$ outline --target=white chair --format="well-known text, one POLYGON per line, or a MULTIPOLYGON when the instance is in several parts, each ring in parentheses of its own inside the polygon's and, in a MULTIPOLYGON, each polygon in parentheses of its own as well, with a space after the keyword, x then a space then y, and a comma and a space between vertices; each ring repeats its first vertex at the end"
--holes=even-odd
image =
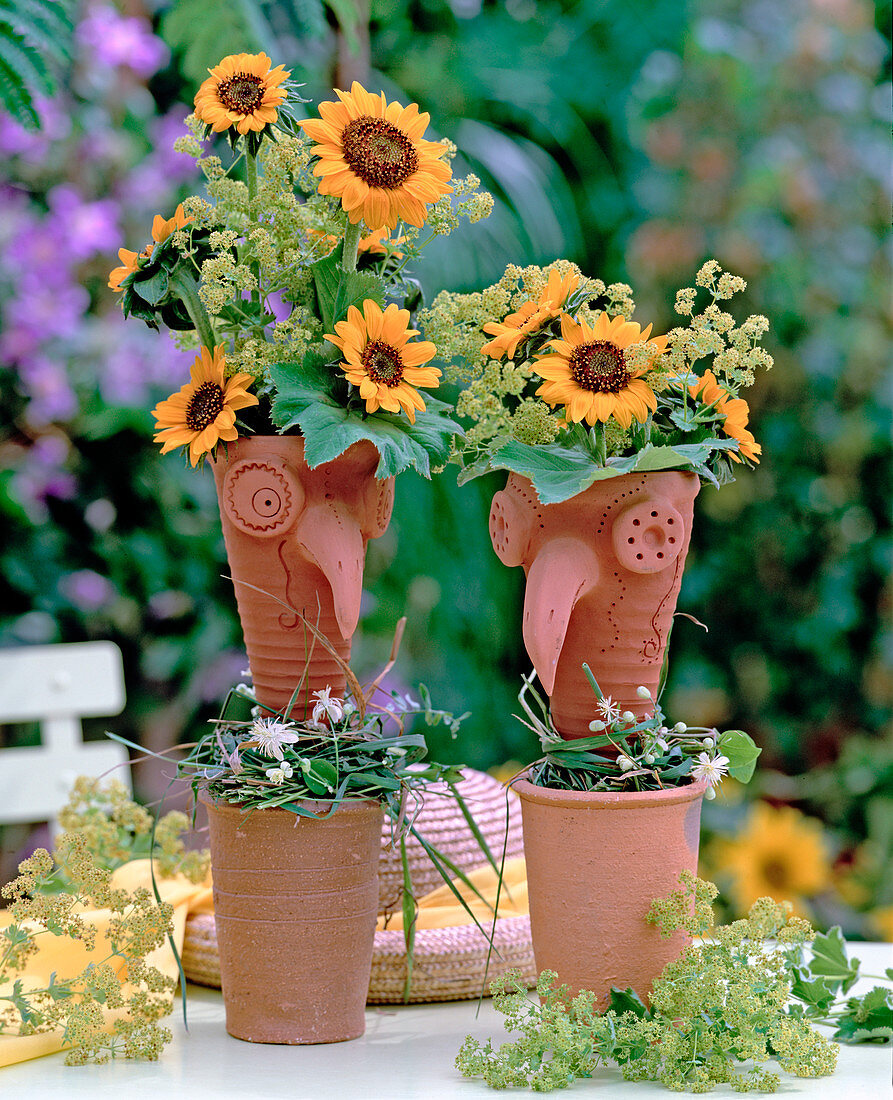
POLYGON ((37 746, 0 748, 0 820, 3 824, 49 822, 54 830, 56 816, 66 801, 73 782, 80 775, 98 777, 109 771, 130 790, 131 783, 127 748, 113 741, 83 742, 82 718, 120 714, 125 702, 123 670, 120 649, 112 642, 88 642, 0 649, 0 724, 39 721, 41 741, 37 746))

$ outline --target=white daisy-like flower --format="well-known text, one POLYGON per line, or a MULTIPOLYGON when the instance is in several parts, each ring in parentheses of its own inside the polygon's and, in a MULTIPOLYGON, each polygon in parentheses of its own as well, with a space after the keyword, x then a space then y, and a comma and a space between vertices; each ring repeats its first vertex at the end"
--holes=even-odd
POLYGON ((312 721, 317 724, 321 723, 324 717, 333 723, 340 722, 344 715, 344 705, 341 699, 333 698, 331 694, 332 687, 328 686, 324 690, 313 691, 312 696, 316 700, 312 713, 312 721))
POLYGON ((626 773, 634 769, 638 766, 634 760, 625 754, 621 753, 618 757, 618 764, 622 772, 626 773))
POLYGON ((711 787, 719 783, 727 772, 730 760, 722 754, 711 758, 707 752, 701 752, 697 758, 697 762, 692 766, 691 773, 694 778, 707 780, 711 787))
POLYGON ((619 705, 614 702, 610 695, 598 700, 596 704, 596 708, 604 720, 609 723, 618 721, 620 716, 619 705))
POLYGON ((293 731, 291 723, 287 723, 271 718, 257 718, 251 728, 251 734, 252 740, 256 741, 258 750, 262 754, 283 761, 283 745, 293 744, 299 740, 298 734, 293 731))

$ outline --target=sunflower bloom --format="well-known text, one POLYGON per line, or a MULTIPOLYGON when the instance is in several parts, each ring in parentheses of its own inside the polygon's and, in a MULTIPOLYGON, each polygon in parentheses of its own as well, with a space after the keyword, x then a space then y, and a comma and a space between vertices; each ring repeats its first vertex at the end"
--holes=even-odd
POLYGON ((604 422, 613 416, 622 427, 628 429, 633 419, 643 423, 657 407, 655 393, 641 377, 647 368, 635 369, 628 360, 628 349, 633 345, 644 345, 654 356, 663 353, 668 339, 664 335, 650 340, 651 324, 642 330, 637 323, 626 321, 621 315, 610 319, 606 313, 600 313, 591 327, 584 321, 576 322, 566 313, 561 313, 561 339, 549 341, 553 353, 537 356, 535 370, 545 380, 536 393, 551 405, 565 404, 567 420, 576 424, 584 419, 591 425, 598 421, 604 422))
POLYGON ((523 304, 517 312, 507 315, 502 322, 488 322, 483 327, 484 332, 495 337, 481 347, 481 353, 497 359, 502 358, 512 359, 522 338, 538 330, 546 323, 554 318, 566 304, 568 298, 579 286, 579 277, 570 271, 563 275, 554 267, 550 272, 547 285, 541 293, 537 302, 529 301, 523 304))
POLYGON ((203 346, 191 369, 191 380, 180 391, 156 406, 153 412, 157 422, 154 441, 162 444, 162 455, 180 446, 188 446, 191 465, 196 466, 201 456, 212 451, 220 440, 233 441, 239 436, 235 426, 236 410, 258 404, 258 398, 244 388, 254 380, 251 375, 239 372, 225 379, 225 360, 222 346, 217 346, 212 354, 203 346))
POLYGON ((361 238, 358 243, 358 252, 373 255, 387 255, 390 251, 397 260, 402 259, 404 254, 396 248, 405 241, 405 236, 402 235, 392 240, 388 236, 389 231, 387 225, 380 228, 361 238))
POLYGON ((172 218, 166 220, 160 215, 155 215, 152 228, 152 240, 140 254, 123 248, 118 253, 121 266, 114 268, 109 275, 108 287, 117 292, 123 291, 122 281, 139 269, 139 260, 151 258, 155 245, 163 243, 174 232, 185 227, 191 219, 185 215, 183 205, 179 203, 172 218))
POLYGON ((302 120, 300 124, 315 143, 312 153, 320 158, 313 171, 320 178, 319 193, 338 197, 352 224, 364 221, 368 227, 395 229, 399 220, 420 228, 426 221, 426 205, 451 192, 451 169, 443 159, 446 149, 443 144, 422 139, 431 118, 413 103, 406 107, 396 102, 388 104, 383 93, 378 96, 370 93, 355 81, 349 93, 336 89, 339 102, 330 101, 319 104, 320 119, 302 120))
POLYGON ((287 98, 287 92, 279 86, 291 75, 281 65, 272 70, 272 61, 265 53, 253 54, 242 53, 225 56, 216 67, 209 69, 210 76, 201 85, 194 99, 196 116, 216 132, 222 132, 234 126, 242 136, 251 131, 260 131, 278 119, 277 109, 287 98))
POLYGON ((774 807, 763 801, 756 803, 744 829, 733 839, 715 842, 712 852, 716 873, 730 876, 730 892, 740 912, 746 912, 759 897, 768 896, 777 901, 790 900, 798 914, 803 914, 803 901, 830 887, 831 869, 825 846, 822 823, 789 806, 774 807))
POLYGON ((741 463, 739 454, 758 465, 761 452, 761 445, 755 442, 754 436, 746 427, 749 417, 749 408, 745 399, 732 397, 718 382, 712 371, 707 370, 697 383, 690 387, 691 396, 699 398, 705 405, 714 405, 717 412, 724 416, 723 430, 728 436, 737 440, 739 445, 739 453, 729 452, 734 461, 741 463))
POLYGON ((391 302, 384 311, 372 300, 365 299, 362 312, 353 306, 349 307, 347 319, 335 324, 337 335, 326 334, 325 338, 339 348, 345 360, 341 365, 347 379, 357 387, 369 413, 382 409, 392 412, 404 411, 411 423, 415 423, 415 410, 424 411, 426 405, 415 387, 437 388, 441 372, 437 367, 424 367, 436 354, 435 344, 426 341, 410 342, 411 338, 419 335, 418 331, 409 329, 410 313, 391 302))

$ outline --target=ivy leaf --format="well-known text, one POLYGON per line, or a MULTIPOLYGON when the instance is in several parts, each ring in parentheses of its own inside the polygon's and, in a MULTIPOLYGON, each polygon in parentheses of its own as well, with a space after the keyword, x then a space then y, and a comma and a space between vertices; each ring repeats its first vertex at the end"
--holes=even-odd
POLYGON ((147 278, 135 277, 132 284, 133 292, 151 306, 157 306, 169 293, 169 278, 167 272, 159 267, 147 278))
POLYGON ((746 783, 751 779, 754 773, 757 760, 762 750, 745 731, 737 730, 730 730, 722 733, 718 740, 718 748, 729 760, 729 774, 738 781, 746 783))
POLYGON ((337 779, 337 772, 335 768, 328 760, 304 758, 301 761, 301 770, 308 787, 313 793, 322 796, 335 793, 337 779))
POLYGON ((632 1012, 638 1017, 644 1019, 650 1016, 649 1010, 635 991, 630 988, 624 990, 611 986, 608 1009, 614 1011, 619 1015, 628 1012, 632 1012))
POLYGON ((844 992, 848 991, 859 977, 859 960, 855 959, 851 961, 847 958, 846 943, 839 926, 834 926, 826 933, 818 933, 812 943, 812 956, 807 970, 814 976, 826 978, 830 987, 835 990, 839 988, 844 992))

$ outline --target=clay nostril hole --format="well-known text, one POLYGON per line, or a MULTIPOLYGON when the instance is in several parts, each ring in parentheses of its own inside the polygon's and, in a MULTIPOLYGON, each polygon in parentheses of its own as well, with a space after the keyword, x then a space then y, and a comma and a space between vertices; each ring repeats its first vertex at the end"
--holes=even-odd
POLYGON ((636 556, 637 560, 641 560, 643 559, 643 555, 642 553, 638 553, 636 556))
POLYGON ((671 544, 675 544, 676 540, 674 537, 670 537, 667 541, 671 544))
POLYGON ((656 556, 659 559, 663 559, 664 555, 662 552, 658 552, 656 556))
POLYGON ((656 518, 658 514, 657 511, 653 511, 652 510, 651 515, 652 518, 656 518))
POLYGON ((630 544, 634 544, 636 542, 635 541, 634 537, 629 537, 628 539, 628 543, 630 544))
POLYGON ((672 518, 668 518, 667 520, 667 524, 669 525, 673 525, 674 523, 674 519, 672 518))
POLYGON ((635 519, 632 521, 634 526, 640 526, 640 521, 639 519, 635 519))

